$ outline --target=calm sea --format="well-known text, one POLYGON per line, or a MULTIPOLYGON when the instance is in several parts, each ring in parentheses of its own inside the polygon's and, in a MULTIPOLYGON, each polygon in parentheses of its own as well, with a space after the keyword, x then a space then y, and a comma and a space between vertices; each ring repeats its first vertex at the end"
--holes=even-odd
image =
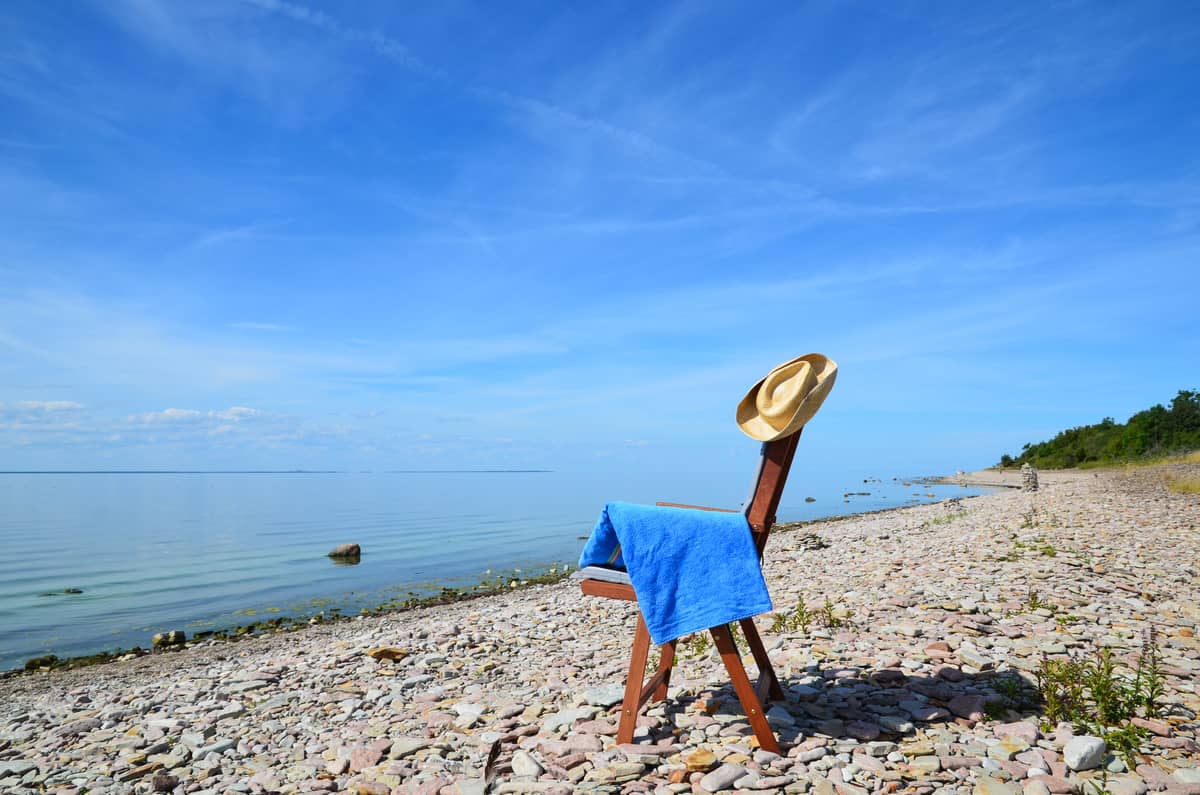
MULTIPOLYGON (((563 561, 573 563, 605 500, 651 502, 657 499, 735 507, 745 498, 748 484, 729 474, 630 477, 549 472, 378 473, 0 473, 0 670, 17 667, 30 657, 51 653, 64 657, 148 644, 153 632, 175 629, 194 632, 232 627, 275 616, 311 614, 337 606, 347 614, 409 593, 428 594, 444 586, 463 586, 516 569, 532 572, 563 561), (363 553, 359 565, 335 565, 325 554, 337 544, 360 543, 363 553)), ((959 487, 824 476, 825 482, 792 488, 779 512, 779 521, 795 521, 979 493, 959 487)))

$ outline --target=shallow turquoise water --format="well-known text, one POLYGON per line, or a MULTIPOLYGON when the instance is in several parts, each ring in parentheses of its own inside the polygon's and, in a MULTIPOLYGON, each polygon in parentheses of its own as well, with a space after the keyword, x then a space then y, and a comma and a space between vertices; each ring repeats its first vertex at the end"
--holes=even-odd
MULTIPOLYGON (((478 582, 490 571, 529 570, 557 562, 573 562, 603 503, 611 498, 650 503, 656 499, 734 507, 747 495, 741 477, 729 475, 586 475, 554 472, 492 473, 320 473, 0 474, 0 670, 20 666, 27 658, 51 652, 61 657, 147 644, 153 632, 181 628, 188 632, 231 627, 280 614, 308 614, 335 604, 350 613, 395 596, 478 582), (348 541, 362 545, 363 557, 356 566, 335 566, 325 553, 348 541)), ((864 482, 862 477, 828 477, 792 489, 779 509, 779 521, 793 521, 978 493, 957 487, 864 482), (843 497, 845 492, 869 492, 870 496, 843 497)))

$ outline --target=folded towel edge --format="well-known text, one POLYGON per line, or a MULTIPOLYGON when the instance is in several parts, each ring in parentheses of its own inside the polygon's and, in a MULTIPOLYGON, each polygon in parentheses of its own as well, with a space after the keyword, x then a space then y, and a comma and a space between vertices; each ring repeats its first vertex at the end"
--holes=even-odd
POLYGON ((773 611, 773 604, 768 597, 764 607, 760 604, 737 606, 735 616, 730 617, 730 607, 726 605, 700 612, 694 615, 681 616, 664 627, 657 627, 651 633, 651 640, 657 645, 661 645, 689 634, 705 631, 713 627, 732 623, 773 611))

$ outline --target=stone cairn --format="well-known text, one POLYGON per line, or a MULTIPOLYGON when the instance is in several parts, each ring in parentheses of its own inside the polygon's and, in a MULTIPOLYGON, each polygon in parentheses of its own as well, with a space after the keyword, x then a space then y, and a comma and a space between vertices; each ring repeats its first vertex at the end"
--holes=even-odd
POLYGON ((1024 463, 1021 468, 1022 482, 1022 491, 1035 492, 1039 489, 1037 469, 1028 463, 1024 463))

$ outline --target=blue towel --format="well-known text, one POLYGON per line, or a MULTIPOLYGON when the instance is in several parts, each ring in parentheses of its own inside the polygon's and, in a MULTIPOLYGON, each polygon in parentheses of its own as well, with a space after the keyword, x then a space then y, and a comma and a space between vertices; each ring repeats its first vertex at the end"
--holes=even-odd
POLYGON ((581 554, 579 566, 600 565, 626 567, 652 640, 659 645, 684 635, 766 612, 773 609, 748 524, 743 514, 610 502, 605 507, 581 554))

